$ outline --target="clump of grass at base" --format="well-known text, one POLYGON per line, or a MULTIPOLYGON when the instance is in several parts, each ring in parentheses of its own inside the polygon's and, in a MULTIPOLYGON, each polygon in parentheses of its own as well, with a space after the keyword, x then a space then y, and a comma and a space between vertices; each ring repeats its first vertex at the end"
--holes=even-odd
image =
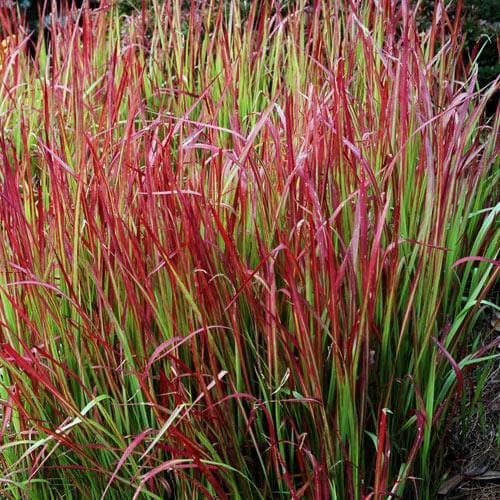
POLYGON ((479 91, 474 67, 468 75, 459 63, 460 25, 438 4, 429 32, 420 34, 408 2, 326 2, 297 1, 288 11, 276 10, 272 1, 254 2, 243 20, 238 3, 194 2, 187 18, 180 1, 146 4, 141 23, 130 23, 124 34, 116 7, 84 15, 82 29, 70 23, 58 31, 51 58, 29 62, 21 50, 10 53, 0 75, 1 170, 0 177, 0 490, 7 498, 20 498, 27 492, 35 498, 183 498, 213 496, 220 498, 381 498, 392 495, 433 498, 442 455, 438 431, 459 402, 463 385, 462 369, 493 356, 488 351, 464 352, 481 302, 498 276, 498 248, 495 145, 500 120, 483 121, 484 106, 494 87, 479 91))

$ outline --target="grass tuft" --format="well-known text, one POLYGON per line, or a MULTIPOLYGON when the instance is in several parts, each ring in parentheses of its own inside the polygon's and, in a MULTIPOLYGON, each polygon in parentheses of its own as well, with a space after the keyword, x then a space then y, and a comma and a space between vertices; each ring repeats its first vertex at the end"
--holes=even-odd
POLYGON ((452 18, 439 0, 427 32, 417 31, 418 10, 403 1, 246 2, 150 1, 128 16, 108 3, 61 27, 54 20, 50 47, 40 38, 33 61, 26 53, 22 35, 4 44, 0 75, 0 491, 7 498, 302 498, 338 498, 433 497, 444 474, 441 432, 461 401, 466 370, 495 356, 493 349, 467 350, 483 304, 498 277, 498 153, 499 113, 487 122, 484 111, 500 80, 478 89, 476 65, 459 57, 463 44, 459 17, 452 18))

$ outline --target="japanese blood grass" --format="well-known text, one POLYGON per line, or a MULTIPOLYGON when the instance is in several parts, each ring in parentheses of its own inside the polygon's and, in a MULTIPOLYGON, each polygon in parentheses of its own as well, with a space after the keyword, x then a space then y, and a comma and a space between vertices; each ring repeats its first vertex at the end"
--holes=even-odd
POLYGON ((429 33, 416 33, 416 12, 405 2, 343 2, 325 0, 311 6, 300 0, 283 12, 272 1, 252 2, 244 19, 237 3, 193 2, 188 14, 180 1, 145 3, 139 17, 127 22, 113 6, 83 17, 83 25, 54 26, 56 46, 38 47, 34 63, 13 46, 0 75, 1 167, 0 228, 0 491, 6 498, 203 498, 381 498, 393 495, 432 498, 441 473, 441 431, 459 399, 466 368, 493 356, 490 351, 466 352, 481 303, 499 275, 495 263, 499 246, 496 149, 499 119, 485 123, 482 111, 494 88, 478 91, 474 64, 466 75, 460 56, 460 20, 450 19, 439 0, 429 33))

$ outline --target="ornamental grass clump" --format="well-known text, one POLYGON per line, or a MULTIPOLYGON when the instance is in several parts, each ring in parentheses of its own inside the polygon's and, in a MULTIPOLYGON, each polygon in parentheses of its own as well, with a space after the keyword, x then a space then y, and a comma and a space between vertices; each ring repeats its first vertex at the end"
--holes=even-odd
POLYGON ((106 6, 53 28, 50 47, 39 39, 34 62, 25 53, 22 38, 9 48, 0 75, 0 493, 7 498, 338 498, 433 497, 442 475, 443 435, 466 386, 467 370, 496 355, 473 334, 481 305, 498 276, 498 164, 496 153, 499 115, 485 121, 484 108, 499 82, 479 90, 476 63, 461 57, 460 17, 451 18, 439 0, 428 32, 417 32, 418 9, 406 1, 295 1, 286 8, 278 2, 169 2, 151 1, 130 19, 118 14, 117 6, 106 6))

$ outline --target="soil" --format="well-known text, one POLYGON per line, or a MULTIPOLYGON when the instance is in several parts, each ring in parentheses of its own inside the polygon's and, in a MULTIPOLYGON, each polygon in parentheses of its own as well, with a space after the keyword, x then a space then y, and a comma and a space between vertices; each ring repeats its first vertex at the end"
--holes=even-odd
POLYGON ((440 485, 439 498, 446 499, 466 499, 471 500, 500 499, 500 334, 500 314, 491 307, 483 312, 483 319, 479 330, 484 339, 483 345, 494 345, 490 354, 498 355, 489 368, 479 400, 472 405, 472 399, 476 385, 484 374, 485 366, 480 366, 471 374, 469 395, 464 406, 465 417, 457 416, 448 431, 445 470, 449 471, 446 480, 440 485))

